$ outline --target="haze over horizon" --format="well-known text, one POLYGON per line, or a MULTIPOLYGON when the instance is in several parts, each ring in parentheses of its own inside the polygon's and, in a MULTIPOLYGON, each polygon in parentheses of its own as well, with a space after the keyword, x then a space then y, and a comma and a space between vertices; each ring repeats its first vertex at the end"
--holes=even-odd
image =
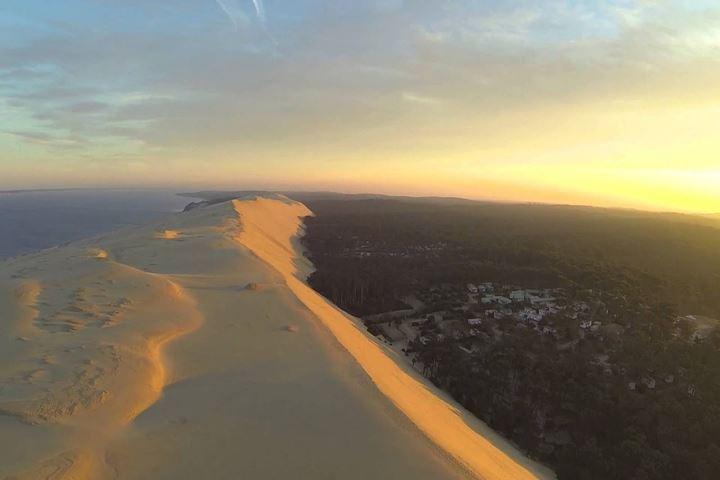
POLYGON ((7 0, 0 9, 0 190, 20 188, 107 186, 145 186, 323 190, 454 196, 491 200, 581 204, 701 213, 720 212, 720 135, 720 5, 711 1, 498 1, 308 0, 174 0, 165 2, 86 0, 67 1, 7 0))

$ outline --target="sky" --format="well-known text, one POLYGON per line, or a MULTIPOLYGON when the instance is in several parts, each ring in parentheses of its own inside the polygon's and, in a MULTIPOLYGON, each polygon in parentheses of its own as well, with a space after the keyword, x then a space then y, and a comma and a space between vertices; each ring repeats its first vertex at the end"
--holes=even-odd
POLYGON ((419 0, 5 0, 0 3, 0 189, 23 188, 138 186, 322 190, 456 196, 503 201, 570 203, 691 212, 720 212, 720 3, 715 0, 547 0, 543 1, 419 0))

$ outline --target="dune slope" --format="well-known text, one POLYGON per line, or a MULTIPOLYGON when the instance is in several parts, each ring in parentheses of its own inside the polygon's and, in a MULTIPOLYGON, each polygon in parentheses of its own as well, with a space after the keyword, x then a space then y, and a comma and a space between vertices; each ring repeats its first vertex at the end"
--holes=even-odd
POLYGON ((309 287, 303 280, 308 268, 307 263, 298 252, 297 237, 301 229, 301 218, 313 214, 303 205, 292 201, 282 202, 265 199, 258 199, 251 202, 234 201, 234 205, 242 220, 243 228, 238 238, 241 243, 281 273, 289 288, 306 307, 321 320, 348 352, 353 356, 383 394, 438 446, 478 478, 501 479, 551 478, 550 472, 528 460, 505 441, 398 360, 391 358, 395 355, 370 336, 360 325, 309 287))
POLYGON ((325 478, 498 478, 551 478, 551 473, 532 463, 408 369, 348 317, 306 286, 302 280, 312 267, 299 253, 297 242, 302 217, 311 213, 302 205, 283 198, 257 198, 216 205, 173 216, 147 227, 130 229, 0 263, 0 479, 66 479, 325 478))

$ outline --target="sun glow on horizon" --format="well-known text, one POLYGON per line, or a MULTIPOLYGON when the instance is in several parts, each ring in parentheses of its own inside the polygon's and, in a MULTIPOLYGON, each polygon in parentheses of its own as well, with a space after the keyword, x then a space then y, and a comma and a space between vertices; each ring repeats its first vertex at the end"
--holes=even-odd
POLYGON ((120 3, 68 1, 60 8, 39 0, 8 0, 0 9, 0 109, 7 114, 0 116, 0 189, 84 186, 203 186, 321 190, 455 196, 506 201, 584 204, 699 213, 720 212, 720 7, 713 2, 618 0, 598 4, 568 0, 556 2, 497 2, 321 1, 299 0, 289 5, 238 0, 197 2, 182 9, 148 3, 131 8, 120 3))

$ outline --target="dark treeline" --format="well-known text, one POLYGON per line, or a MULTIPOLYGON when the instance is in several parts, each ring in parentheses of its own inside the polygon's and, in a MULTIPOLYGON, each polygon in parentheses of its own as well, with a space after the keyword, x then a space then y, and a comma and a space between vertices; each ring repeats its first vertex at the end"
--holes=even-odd
POLYGON ((325 201, 307 202, 317 217, 307 218, 305 243, 318 270, 311 280, 312 285, 348 311, 361 315, 385 311, 414 288, 436 284, 472 281, 491 281, 541 287, 592 288, 642 296, 648 301, 665 301, 676 306, 680 312, 720 316, 720 229, 698 223, 689 217, 575 207, 520 205, 441 205, 409 203, 391 200, 325 201))
POLYGON ((678 320, 678 315, 699 314, 720 319, 720 230, 690 217, 573 207, 514 205, 442 205, 371 199, 351 201, 324 200, 307 203, 317 216, 306 220, 305 244, 317 270, 308 280, 314 288, 351 313, 364 315, 402 308, 404 296, 435 286, 485 282, 543 288, 563 288, 571 298, 593 290, 606 300, 608 317, 625 331, 621 336, 578 335, 571 326, 555 324, 568 338, 542 336, 511 321, 492 328, 482 324, 479 335, 462 339, 431 335, 438 325, 429 319, 424 327, 429 342, 412 342, 410 348, 425 370, 426 375, 481 419, 517 443, 532 456, 552 466, 562 480, 716 478, 720 467, 720 335, 717 330, 702 342, 692 340, 690 326, 678 320))

